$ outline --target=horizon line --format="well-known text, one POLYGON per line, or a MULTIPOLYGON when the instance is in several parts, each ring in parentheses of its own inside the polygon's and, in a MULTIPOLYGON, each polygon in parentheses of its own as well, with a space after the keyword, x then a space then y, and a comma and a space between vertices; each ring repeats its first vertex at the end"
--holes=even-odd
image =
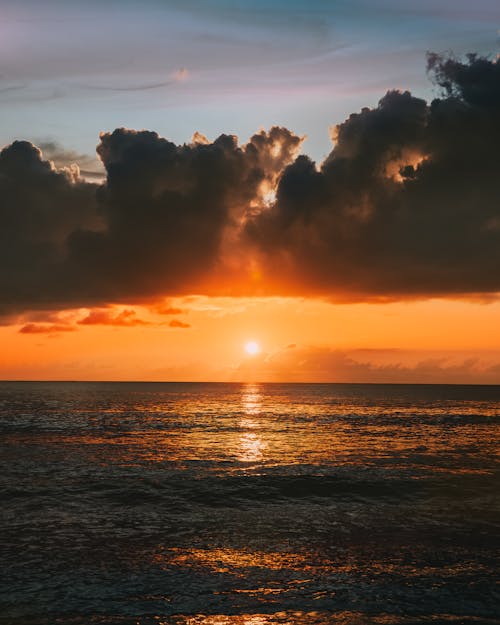
POLYGON ((478 382, 392 382, 388 381, 382 382, 362 382, 351 381, 347 382, 331 381, 317 381, 313 382, 309 381, 253 381, 235 380, 229 381, 197 380, 95 380, 69 379, 0 379, 0 384, 9 383, 62 384, 66 383, 79 384, 190 384, 235 385, 249 384, 270 385, 341 385, 401 386, 465 386, 496 387, 500 386, 500 382, 496 383, 478 382))

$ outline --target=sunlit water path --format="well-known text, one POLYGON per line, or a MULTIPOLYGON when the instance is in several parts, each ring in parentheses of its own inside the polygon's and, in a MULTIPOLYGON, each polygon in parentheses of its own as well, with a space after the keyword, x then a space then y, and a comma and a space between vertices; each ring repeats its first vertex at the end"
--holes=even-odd
POLYGON ((80 623, 238 625, 353 623, 500 623, 500 594, 498 583, 500 532, 499 487, 500 387, 355 385, 125 384, 74 383, 0 383, 0 576, 0 625, 39 625, 80 623))

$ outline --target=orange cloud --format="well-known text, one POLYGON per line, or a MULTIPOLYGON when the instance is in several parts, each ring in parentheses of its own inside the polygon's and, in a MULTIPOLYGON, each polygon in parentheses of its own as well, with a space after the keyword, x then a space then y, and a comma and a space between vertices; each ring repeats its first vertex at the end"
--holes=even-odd
POLYGON ((263 354, 260 359, 248 359, 240 363, 234 377, 239 380, 253 379, 266 382, 285 382, 366 383, 475 383, 498 384, 500 380, 500 360, 498 356, 492 363, 475 356, 454 356, 443 354, 439 355, 414 352, 415 362, 408 362, 408 355, 400 350, 361 349, 357 350, 338 350, 327 347, 304 346, 293 349, 289 346, 268 355, 263 354))
POLYGON ((75 326, 63 324, 50 324, 32 323, 28 323, 20 328, 19 333, 26 334, 53 334, 63 332, 72 332, 76 330, 75 326))
POLYGON ((130 309, 126 309, 117 314, 116 314, 104 309, 93 310, 84 318, 78 321, 78 325, 109 325, 114 326, 129 327, 150 325, 150 322, 138 318, 135 311, 130 309))
POLYGON ((180 308, 168 305, 159 305, 152 308, 152 311, 156 313, 156 314, 165 315, 176 315, 183 314, 184 310, 180 309, 180 308))
POLYGON ((190 324, 183 322, 177 319, 174 319, 170 321, 168 325, 171 327, 176 328, 189 328, 191 327, 190 324))

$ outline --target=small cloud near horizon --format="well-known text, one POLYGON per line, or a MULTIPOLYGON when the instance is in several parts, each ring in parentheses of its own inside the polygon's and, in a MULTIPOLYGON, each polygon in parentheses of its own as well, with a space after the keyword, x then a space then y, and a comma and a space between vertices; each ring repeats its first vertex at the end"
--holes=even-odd
POLYGON ((64 332, 72 332, 77 330, 74 326, 65 324, 49 324, 29 323, 24 325, 17 331, 21 334, 56 334, 64 332))
POLYGON ((250 376, 261 381, 276 382, 373 383, 455 383, 500 384, 500 354, 496 354, 487 359, 482 355, 441 354, 410 352, 402 350, 371 349, 339 350, 327 347, 297 346, 292 350, 287 347, 256 361, 247 359, 241 362, 233 373, 236 380, 250 376), (387 360, 388 351, 392 352, 392 358, 387 360))
POLYGON ((186 329, 191 327, 192 326, 188 323, 183 322, 177 319, 173 319, 168 323, 169 327, 186 329))
POLYGON ((114 313, 104 309, 102 310, 93 310, 89 312, 87 316, 81 319, 77 323, 80 325, 105 325, 127 327, 143 326, 150 325, 150 322, 139 318, 134 310, 126 309, 118 313, 114 313))

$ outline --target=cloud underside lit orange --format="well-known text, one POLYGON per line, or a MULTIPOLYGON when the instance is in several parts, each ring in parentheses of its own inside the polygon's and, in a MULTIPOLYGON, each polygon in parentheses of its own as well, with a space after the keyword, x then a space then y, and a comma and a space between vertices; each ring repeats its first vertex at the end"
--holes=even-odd
MULTIPOLYGON (((494 299, 500 290, 500 197, 498 189, 500 122, 500 63, 471 55, 466 62, 429 55, 429 71, 443 93, 430 104, 406 92, 389 91, 375 108, 352 115, 333 132, 334 149, 319 167, 300 151, 303 139, 282 126, 259 132, 242 146, 234 136, 222 135, 213 142, 196 133, 191 144, 178 146, 152 132, 121 129, 102 134, 97 150, 107 174, 101 185, 84 181, 75 166, 58 169, 33 145, 18 140, 0 152, 0 291, 0 314, 6 322, 30 310, 99 309, 116 303, 131 304, 153 302, 165 295, 312 296, 340 302, 382 302, 433 297, 494 299)), ((143 320, 123 312, 113 319, 102 312, 92 312, 78 324, 141 325, 143 320)), ((36 333, 44 328, 26 326, 24 333, 36 333)))

